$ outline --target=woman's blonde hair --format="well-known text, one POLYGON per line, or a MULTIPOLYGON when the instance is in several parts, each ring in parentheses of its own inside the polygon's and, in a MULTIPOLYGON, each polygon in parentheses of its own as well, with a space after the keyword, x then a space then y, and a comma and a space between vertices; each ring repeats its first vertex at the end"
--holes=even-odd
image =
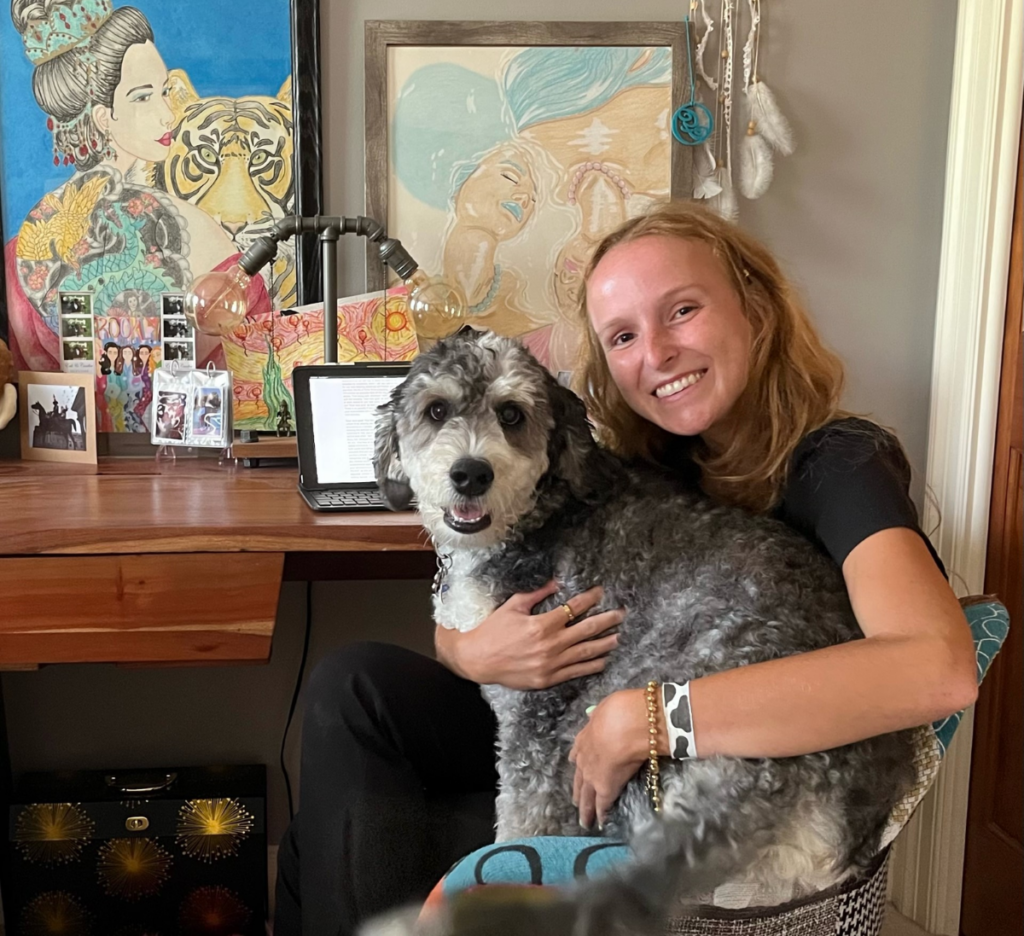
POLYGON ((720 260, 753 330, 748 383, 736 405, 739 418, 727 448, 713 452, 697 438, 692 441, 691 456, 701 469, 701 487, 716 499, 762 512, 769 510, 778 502, 792 452, 805 435, 841 415, 839 404, 844 382, 843 366, 838 356, 824 346, 793 289, 769 251, 748 233, 694 202, 672 202, 628 221, 603 239, 594 252, 585 275, 580 310, 585 336, 582 367, 578 369, 577 387, 596 423, 603 442, 619 454, 663 461, 672 435, 638 415, 623 400, 609 372, 604 352, 592 326, 586 305, 586 284, 606 254, 616 246, 652 236, 671 237, 706 243, 720 260))

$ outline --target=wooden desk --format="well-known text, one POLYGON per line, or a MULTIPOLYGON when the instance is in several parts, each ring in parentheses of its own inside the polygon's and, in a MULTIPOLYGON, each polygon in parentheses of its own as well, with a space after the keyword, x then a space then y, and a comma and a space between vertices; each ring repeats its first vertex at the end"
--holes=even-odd
POLYGON ((63 466, 0 461, 0 668, 30 668, 39 664, 78 662, 158 663, 241 662, 268 659, 282 578, 427 578, 433 573, 433 553, 415 514, 382 512, 327 514, 312 512, 298 495, 294 469, 221 467, 211 458, 158 465, 149 458, 101 462, 99 473, 80 473, 63 466))
MULTIPOLYGON (((219 467, 215 460, 200 459, 160 465, 150 459, 104 461, 98 473, 84 473, 62 466, 0 461, 0 669, 24 669, 47 663, 102 662, 164 665, 266 661, 269 657, 282 579, 431 577, 435 560, 415 513, 322 514, 311 511, 297 494, 295 469, 219 467)), ((0 835, 6 844, 12 783, 3 700, 0 690, 0 835)), ((11 886, 6 848, 0 848, 0 892, 11 886)))

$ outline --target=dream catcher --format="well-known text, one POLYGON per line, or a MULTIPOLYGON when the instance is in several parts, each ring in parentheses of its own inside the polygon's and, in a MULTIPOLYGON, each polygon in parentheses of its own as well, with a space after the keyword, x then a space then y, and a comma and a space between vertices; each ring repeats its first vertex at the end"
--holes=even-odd
MULTIPOLYGON (((677 111, 677 118, 684 111, 693 112, 697 103, 697 91, 702 83, 714 97, 709 131, 697 140, 676 139, 694 146, 692 189, 694 198, 704 200, 723 217, 735 219, 739 213, 734 181, 734 156, 732 144, 732 127, 734 103, 734 61, 736 22, 736 0, 721 0, 718 25, 708 11, 708 0, 690 0, 689 14, 686 18, 688 63, 691 75, 691 101, 677 111), (690 21, 695 24, 698 37, 695 56, 698 82, 693 81, 693 62, 690 49, 690 21), (705 60, 717 32, 716 65, 709 71, 705 60)), ((764 194, 772 179, 775 153, 789 156, 794 148, 792 131, 769 89, 759 75, 760 36, 762 21, 762 0, 747 0, 750 18, 748 33, 742 52, 743 68, 743 107, 747 131, 740 140, 736 161, 738 189, 745 198, 754 199, 764 194)))
POLYGON ((746 132, 740 146, 740 190, 747 199, 756 199, 765 193, 773 177, 773 150, 783 155, 790 155, 794 150, 793 136, 789 123, 779 109, 773 94, 758 74, 762 0, 748 0, 751 20, 749 33, 743 52, 744 80, 744 92, 748 122, 746 132))

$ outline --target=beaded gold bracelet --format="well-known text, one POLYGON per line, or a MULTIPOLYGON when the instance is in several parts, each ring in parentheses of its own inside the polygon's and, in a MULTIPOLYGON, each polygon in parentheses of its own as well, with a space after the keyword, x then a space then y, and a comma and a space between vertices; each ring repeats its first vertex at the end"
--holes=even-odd
POLYGON ((649 759, 646 777, 646 788, 649 795, 654 812, 660 812, 660 770, 657 746, 658 742, 658 701, 659 683, 654 680, 650 680, 646 688, 647 717, 649 728, 649 759))

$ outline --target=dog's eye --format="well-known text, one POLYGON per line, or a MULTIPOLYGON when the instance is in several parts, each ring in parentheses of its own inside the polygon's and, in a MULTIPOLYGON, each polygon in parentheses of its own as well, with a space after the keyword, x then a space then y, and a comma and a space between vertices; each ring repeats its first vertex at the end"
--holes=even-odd
POLYGON ((448 413, 448 405, 443 401, 435 401, 428 406, 427 414, 431 420, 438 422, 444 421, 448 413))
POLYGON ((523 412, 516 404, 505 404, 499 408, 497 413, 499 420, 503 426, 510 427, 519 424, 523 419, 523 412))

